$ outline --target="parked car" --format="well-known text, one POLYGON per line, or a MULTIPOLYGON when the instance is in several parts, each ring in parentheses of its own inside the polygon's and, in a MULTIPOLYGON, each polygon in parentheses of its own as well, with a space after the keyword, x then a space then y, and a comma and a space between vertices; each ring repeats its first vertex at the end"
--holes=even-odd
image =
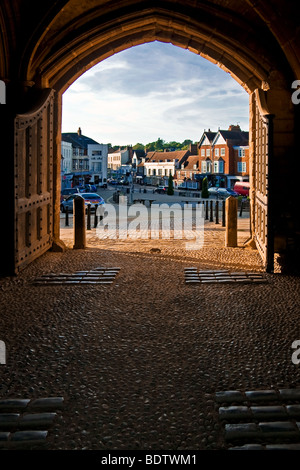
POLYGON ((66 188, 61 191, 61 202, 66 199, 71 195, 74 194, 78 194, 79 192, 78 188, 66 188))
POLYGON ((247 197, 249 196, 250 187, 250 183, 248 182, 236 182, 234 186, 233 190, 239 194, 237 195, 241 195, 247 197))
POLYGON ((224 199, 229 197, 231 196, 236 197, 239 195, 236 192, 228 188, 227 188, 212 187, 208 189, 209 195, 220 199, 224 199))
POLYGON ((105 202, 103 198, 99 195, 96 193, 81 193, 79 194, 74 194, 70 196, 65 200, 61 202, 61 211, 65 213, 67 206, 68 208, 68 212, 72 213, 73 211, 73 205, 75 197, 79 195, 84 198, 86 208, 90 203, 91 207, 91 211, 94 211, 96 206, 100 207, 100 215, 104 215, 104 208, 105 202))
POLYGON ((83 192, 95 192, 97 189, 95 185, 93 184, 85 184, 83 192))
POLYGON ((218 192, 218 187, 210 187, 209 189, 208 187, 208 192, 210 196, 217 196, 218 192))
POLYGON ((222 198, 226 198, 231 196, 236 197, 238 197, 238 193, 233 190, 229 188, 218 188, 218 193, 217 191, 218 196, 222 198))
POLYGON ((159 186, 155 189, 155 193, 164 194, 166 193, 168 188, 165 186, 159 186))

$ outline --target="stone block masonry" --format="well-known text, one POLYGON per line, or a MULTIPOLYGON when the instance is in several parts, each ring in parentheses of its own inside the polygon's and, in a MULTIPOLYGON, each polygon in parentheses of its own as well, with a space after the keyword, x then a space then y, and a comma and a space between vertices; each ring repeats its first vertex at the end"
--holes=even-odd
POLYGON ((15 449, 33 449, 43 447, 47 444, 46 438, 51 427, 60 410, 62 410, 64 401, 62 397, 50 397, 46 398, 41 398, 32 400, 28 399, 4 399, 0 400, 0 449, 12 450, 15 449))
POLYGON ((266 450, 270 449, 287 450, 300 450, 300 388, 295 389, 267 390, 256 390, 243 392, 238 390, 233 390, 217 392, 215 397, 219 407, 219 418, 224 424, 224 438, 230 450, 266 450))

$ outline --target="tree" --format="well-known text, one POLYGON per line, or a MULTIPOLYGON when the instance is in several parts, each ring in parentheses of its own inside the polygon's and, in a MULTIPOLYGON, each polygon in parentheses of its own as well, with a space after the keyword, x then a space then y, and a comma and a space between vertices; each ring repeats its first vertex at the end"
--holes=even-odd
POLYGON ((150 142, 152 143, 149 143, 145 145, 145 150, 146 148, 148 152, 151 151, 155 151, 155 142, 150 142))
POLYGON ((182 147, 187 147, 194 142, 191 141, 193 140, 187 139, 186 139, 182 142, 181 146, 182 144, 182 147))
POLYGON ((134 151, 135 150, 144 150, 144 145, 142 143, 138 143, 136 144, 132 147, 134 151))
POLYGON ((209 198, 208 186, 208 182, 207 177, 205 177, 202 182, 202 192, 201 194, 202 198, 209 198))
POLYGON ((164 148, 164 140, 160 138, 158 138, 156 142, 154 144, 155 150, 158 151, 163 150, 164 148))
POLYGON ((168 182, 168 186, 167 193, 169 195, 173 195, 174 193, 174 191, 173 178, 171 173, 169 176, 168 182))

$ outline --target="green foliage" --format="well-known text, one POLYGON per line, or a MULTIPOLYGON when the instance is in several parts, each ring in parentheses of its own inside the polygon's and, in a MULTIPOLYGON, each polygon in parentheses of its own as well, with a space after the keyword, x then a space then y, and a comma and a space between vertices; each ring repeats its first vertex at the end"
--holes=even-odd
MULTIPOLYGON (((159 138, 154 142, 150 142, 143 146, 144 149, 147 149, 147 151, 164 151, 165 149, 170 150, 187 150, 189 146, 189 145, 193 143, 191 139, 185 139, 182 143, 175 141, 173 141, 167 142, 160 138, 159 138)), ((138 145, 143 145, 141 144, 135 144, 138 145)), ((135 146, 132 148, 135 149, 135 146)))
POLYGON ((168 186, 167 193, 168 195, 172 195, 174 194, 174 190, 173 179, 172 175, 170 173, 168 181, 168 186))
POLYGON ((201 194, 202 198, 209 198, 208 186, 208 182, 207 177, 205 177, 202 182, 202 192, 201 194))
POLYGON ((154 147, 156 151, 159 151, 164 150, 164 146, 165 142, 163 139, 159 138, 158 138, 156 142, 154 143, 154 147))
MULTIPOLYGON (((185 139, 182 143, 175 141, 166 142, 161 138, 159 137, 156 141, 152 142, 150 142, 145 145, 139 142, 132 146, 133 150, 140 150, 155 151, 174 150, 186 150, 190 147, 188 146, 193 143, 191 139, 185 139)), ((110 142, 108 145, 110 149, 117 150, 119 149, 123 146, 116 145, 112 145, 110 142)))
POLYGON ((133 146, 133 150, 144 150, 144 145, 142 143, 138 143, 133 146))

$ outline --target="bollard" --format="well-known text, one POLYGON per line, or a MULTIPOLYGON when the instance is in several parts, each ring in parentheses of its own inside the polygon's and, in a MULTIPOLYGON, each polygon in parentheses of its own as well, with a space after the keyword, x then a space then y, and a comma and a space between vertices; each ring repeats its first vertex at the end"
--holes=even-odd
POLYGON ((217 200, 215 204, 215 214, 216 222, 214 223, 219 224, 219 201, 217 200))
POLYGON ((92 204, 88 203, 87 208, 87 230, 91 230, 91 205, 92 204))
POLYGON ((225 227, 226 223, 226 219, 225 214, 226 210, 225 209, 226 202, 224 199, 222 202, 222 226, 225 227))
POLYGON ((66 206, 65 213, 65 226, 69 226, 69 213, 68 206, 66 206))
POLYGON ((243 211, 243 200, 241 200, 240 208, 240 212, 239 216, 242 217, 243 211))
POLYGON ((85 202, 83 196, 77 195, 74 199, 73 205, 74 223, 74 244, 73 249, 82 249, 86 248, 86 239, 85 216, 85 202))
POLYGON ((208 199, 206 202, 205 200, 205 204, 206 208, 205 206, 206 212, 205 219, 208 220, 209 218, 209 204, 208 199))
POLYGON ((98 224, 98 219, 97 212, 98 206, 96 203, 95 207, 94 222, 94 228, 96 228, 98 224))
POLYGON ((210 204, 210 222, 213 222, 213 202, 211 199, 210 204))
POLYGON ((236 198, 231 196, 226 199, 226 218, 227 224, 226 222, 225 239, 225 247, 237 247, 237 220, 238 202, 236 198))

